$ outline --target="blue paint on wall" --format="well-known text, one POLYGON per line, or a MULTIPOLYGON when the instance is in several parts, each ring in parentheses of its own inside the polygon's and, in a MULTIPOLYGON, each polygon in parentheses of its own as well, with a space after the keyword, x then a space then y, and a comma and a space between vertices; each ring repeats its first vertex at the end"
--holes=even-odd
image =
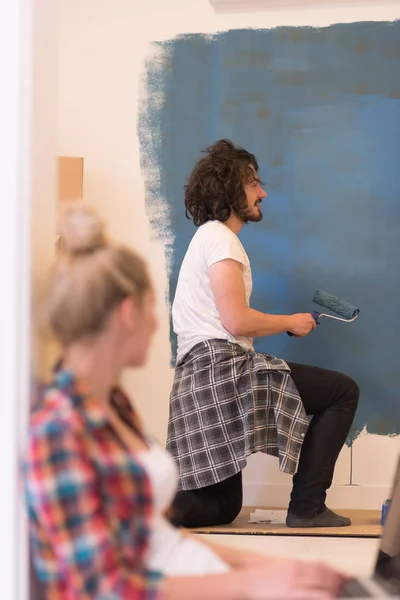
POLYGON ((400 320, 399 316, 400 202, 400 23, 341 24, 322 29, 300 28, 231 31, 210 37, 194 34, 158 44, 159 56, 147 63, 145 78, 148 101, 141 106, 139 132, 142 149, 142 164, 147 182, 147 205, 155 234, 165 238, 171 258, 170 297, 172 301, 181 262, 195 228, 184 216, 183 185, 202 149, 219 138, 228 137, 256 154, 269 197, 263 204, 264 222, 247 226, 241 236, 252 263, 254 282, 252 306, 268 312, 285 313, 313 310, 312 295, 320 287, 362 308, 358 321, 348 325, 325 321, 314 334, 303 340, 293 340, 284 335, 257 340, 255 348, 292 360, 344 371, 356 379, 362 388, 354 435, 367 424, 368 431, 381 434, 400 433, 400 320), (160 212, 160 197, 167 206, 167 214, 160 212))

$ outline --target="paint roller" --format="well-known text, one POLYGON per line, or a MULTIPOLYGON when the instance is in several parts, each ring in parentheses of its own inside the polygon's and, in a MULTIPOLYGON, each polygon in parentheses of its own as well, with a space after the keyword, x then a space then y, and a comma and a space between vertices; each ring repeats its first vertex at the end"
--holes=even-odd
MULTIPOLYGON (((322 317, 328 318, 348 323, 353 322, 358 317, 360 310, 350 303, 328 293, 323 290, 317 290, 314 295, 313 302, 335 314, 333 315, 316 311, 311 313, 317 325, 321 324, 318 320, 322 317)), ((291 332, 287 332, 291 336, 295 336, 291 332)))

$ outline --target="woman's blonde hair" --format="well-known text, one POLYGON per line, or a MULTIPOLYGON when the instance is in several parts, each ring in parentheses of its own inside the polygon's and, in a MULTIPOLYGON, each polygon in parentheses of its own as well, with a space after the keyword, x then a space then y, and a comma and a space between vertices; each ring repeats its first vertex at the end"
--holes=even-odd
POLYGON ((151 283, 146 265, 143 259, 130 248, 110 242, 105 235, 105 223, 93 208, 81 202, 77 202, 61 210, 59 230, 60 235, 59 254, 50 278, 47 299, 47 322, 60 343, 65 346, 101 331, 110 312, 126 297, 132 297, 140 304, 143 298, 143 294, 151 288, 151 283))

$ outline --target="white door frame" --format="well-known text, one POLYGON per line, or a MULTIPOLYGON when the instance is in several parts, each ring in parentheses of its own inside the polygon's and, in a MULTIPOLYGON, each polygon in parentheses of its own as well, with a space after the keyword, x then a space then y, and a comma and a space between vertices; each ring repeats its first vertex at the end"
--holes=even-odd
POLYGON ((31 318, 32 294, 40 283, 40 258, 46 253, 44 245, 51 236, 54 245, 54 218, 56 207, 55 183, 56 179, 57 56, 58 0, 0 0, 0 272, 1 276, 0 303, 0 464, 1 481, 0 502, 1 531, 0 542, 0 577, 1 597, 8 600, 26 600, 29 594, 27 558, 27 531, 20 472, 20 459, 23 452, 28 414, 31 378, 41 361, 30 350, 39 347, 36 331, 31 318), (38 243, 37 214, 44 215, 43 204, 47 202, 46 221, 42 221, 45 243, 38 243), (35 358, 35 370, 30 366, 35 358))

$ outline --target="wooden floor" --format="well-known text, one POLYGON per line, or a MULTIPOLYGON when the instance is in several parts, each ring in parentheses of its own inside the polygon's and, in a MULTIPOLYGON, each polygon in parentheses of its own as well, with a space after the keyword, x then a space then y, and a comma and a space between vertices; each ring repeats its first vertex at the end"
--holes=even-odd
POLYGON ((381 534, 381 530, 380 519, 381 515, 380 511, 356 510, 342 510, 338 511, 341 515, 350 517, 352 521, 352 525, 348 527, 336 528, 316 528, 302 529, 288 528, 283 524, 260 524, 248 523, 251 513, 255 511, 255 507, 244 507, 238 518, 232 524, 223 526, 196 528, 191 530, 195 533, 209 534, 240 535, 264 535, 287 536, 349 537, 379 538, 381 534))

